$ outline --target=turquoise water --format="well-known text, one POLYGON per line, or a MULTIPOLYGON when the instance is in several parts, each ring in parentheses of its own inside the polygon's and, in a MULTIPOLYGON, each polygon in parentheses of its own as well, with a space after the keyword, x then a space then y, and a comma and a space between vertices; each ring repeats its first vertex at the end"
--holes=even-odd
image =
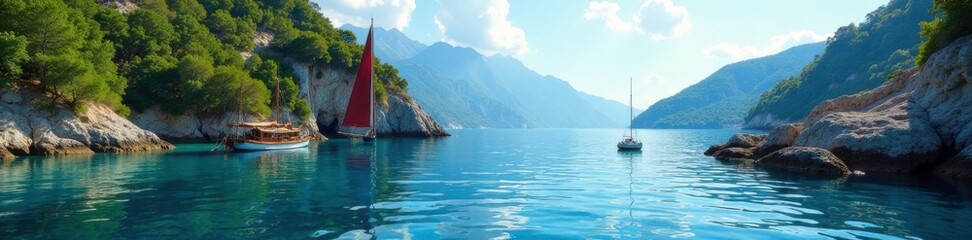
POLYGON ((293 239, 307 238, 384 239, 482 239, 499 238, 541 239, 682 238, 762 239, 877 238, 968 239, 972 234, 972 187, 935 179, 870 175, 840 179, 817 179, 718 162, 701 154, 708 145, 726 140, 734 130, 640 130, 646 148, 640 153, 618 153, 614 145, 624 130, 616 129, 575 129, 501 130, 452 130, 453 137, 433 139, 380 139, 372 144, 346 140, 330 140, 314 144, 307 150, 255 153, 209 152, 210 144, 181 145, 173 152, 133 154, 99 154, 85 157, 21 158, 0 164, 0 239, 33 238, 77 239, 94 238, 218 238, 293 239))

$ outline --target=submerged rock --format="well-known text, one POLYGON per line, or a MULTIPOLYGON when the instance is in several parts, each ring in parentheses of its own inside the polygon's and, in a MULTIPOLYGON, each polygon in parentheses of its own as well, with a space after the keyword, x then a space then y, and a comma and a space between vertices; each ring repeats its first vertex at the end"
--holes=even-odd
POLYGON ((0 154, 7 158, 11 155, 56 155, 89 154, 96 152, 128 152, 169 149, 174 146, 162 140, 153 133, 142 129, 114 112, 109 107, 95 103, 89 103, 87 113, 77 114, 61 105, 48 109, 34 107, 46 103, 33 103, 30 99, 47 99, 36 93, 22 93, 24 102, 0 102, 0 146, 3 150, 0 154))
POLYGON ((934 170, 935 173, 941 175, 968 179, 972 179, 972 144, 950 159, 943 163, 934 170))
POLYGON ((755 148, 728 147, 715 152, 713 155, 716 159, 726 161, 737 161, 752 160, 753 153, 755 150, 755 148))
POLYGON ((716 152, 725 148, 725 144, 716 144, 711 146, 704 152, 705 157, 706 156, 713 156, 715 153, 716 152))
POLYGON ((6 160, 10 160, 16 158, 16 156, 5 148, 0 148, 0 161, 6 160))
POLYGON ((770 154, 757 160, 755 163, 758 166, 775 169, 807 173, 818 175, 835 176, 844 176, 850 174, 851 172, 841 159, 825 149, 810 147, 787 147, 770 154))

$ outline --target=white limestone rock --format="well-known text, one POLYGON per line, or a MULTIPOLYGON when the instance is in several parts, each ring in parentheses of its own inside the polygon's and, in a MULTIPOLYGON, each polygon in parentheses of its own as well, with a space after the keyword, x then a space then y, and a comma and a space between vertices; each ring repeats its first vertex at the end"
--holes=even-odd
MULTIPOLYGON (((126 152, 171 149, 173 146, 157 137, 154 133, 141 129, 126 119, 118 115, 105 105, 94 103, 89 103, 87 112, 79 115, 62 106, 57 106, 50 110, 34 107, 40 104, 29 100, 19 103, 12 103, 4 102, 0 103, 0 148, 4 148, 2 152, 20 156, 25 155, 55 155, 88 154, 95 152, 126 152)), ((20 92, 24 99, 47 99, 38 93, 20 92)))
MULTIPOLYGON (((303 64, 291 61, 289 63, 294 69, 298 79, 298 84, 301 88, 301 95, 310 99, 309 103, 317 122, 323 128, 321 132, 328 136, 336 136, 336 129, 343 120, 355 74, 350 72, 333 70, 325 67, 303 64)), ((447 132, 412 99, 406 98, 403 94, 389 90, 387 104, 380 104, 376 110, 378 136, 417 136, 421 137, 434 136, 448 136, 447 132)))

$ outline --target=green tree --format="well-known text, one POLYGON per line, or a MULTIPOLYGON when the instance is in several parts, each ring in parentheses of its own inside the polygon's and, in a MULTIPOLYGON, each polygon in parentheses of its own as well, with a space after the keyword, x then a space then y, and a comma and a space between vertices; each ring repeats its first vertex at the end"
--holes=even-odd
POLYGON ((920 34, 924 39, 919 48, 919 53, 915 60, 917 65, 923 65, 931 55, 961 37, 972 34, 972 1, 968 0, 934 0, 934 6, 931 11, 939 15, 931 21, 922 21, 920 34))
POLYGON ((256 28, 254 23, 248 20, 235 18, 226 9, 221 9, 216 11, 207 18, 207 25, 214 34, 225 43, 233 46, 238 49, 246 51, 252 50, 255 47, 252 39, 256 31, 256 28))
MULTIPOLYGON (((279 79, 280 95, 280 106, 286 109, 281 110, 292 112, 302 120, 309 118, 310 111, 306 101, 300 101, 299 92, 299 87, 289 71, 285 74, 281 74, 280 68, 275 59, 269 58, 265 60, 258 55, 252 57, 247 61, 245 69, 249 72, 252 77, 263 82, 267 88, 271 90, 271 94, 277 86, 279 79)), ((276 106, 275 97, 271 95, 271 100, 270 106, 276 106)))
POLYGON ((238 108, 239 100, 243 99, 244 110, 248 113, 254 113, 264 116, 268 116, 270 112, 268 105, 270 100, 270 95, 269 91, 263 83, 253 79, 245 72, 241 69, 232 67, 222 66, 215 69, 213 78, 203 84, 199 101, 202 105, 200 107, 201 113, 205 115, 212 115, 235 111, 238 108))
MULTIPOLYGON (((93 16, 93 20, 97 21, 102 31, 106 33, 105 39, 111 41, 114 45, 115 49, 124 49, 126 47, 126 42, 129 38, 129 33, 128 18, 116 10, 107 8, 100 8, 97 13, 93 16)), ((118 58, 115 58, 117 64, 120 62, 118 58)))
POLYGON ((213 77, 215 71, 210 57, 190 55, 181 59, 176 68, 177 81, 168 86, 169 91, 166 97, 169 98, 168 102, 162 103, 162 110, 174 114, 178 115, 190 110, 198 113, 204 111, 201 106, 206 104, 197 101, 203 97, 201 92, 204 83, 213 77))
POLYGON ((30 54, 56 54, 80 47, 81 39, 76 32, 77 30, 70 19, 70 10, 64 2, 57 0, 5 0, 0 6, 0 16, 4 16, 5 20, 0 22, 0 30, 13 32, 28 39, 28 45, 27 49, 30 54))
POLYGON ((288 54, 295 57, 299 61, 311 63, 316 63, 321 62, 325 63, 330 62, 331 58, 328 49, 328 43, 326 39, 315 33, 307 31, 302 31, 296 38, 289 42, 284 51, 288 54))
POLYGON ((127 39, 123 40, 124 47, 120 49, 119 56, 120 62, 124 65, 129 62, 135 57, 144 57, 150 55, 170 55, 172 51, 171 44, 177 37, 173 27, 164 16, 156 12, 142 9, 138 9, 128 15, 129 32, 127 39))
POLYGON ((200 2, 196 0, 169 0, 169 6, 176 15, 177 16, 189 16, 193 17, 197 19, 204 19, 207 14, 206 10, 200 2))
POLYGON ((130 81, 130 85, 126 93, 125 103, 137 111, 142 111, 157 104, 164 103, 168 98, 168 82, 178 78, 175 71, 178 61, 172 56, 150 55, 145 57, 137 57, 132 61, 131 68, 127 76, 130 81))
POLYGON ((22 72, 21 64, 30 59, 26 49, 27 47, 27 39, 10 32, 0 32, 0 56, 4 56, 0 60, 0 92, 9 87, 15 80, 19 79, 22 72))

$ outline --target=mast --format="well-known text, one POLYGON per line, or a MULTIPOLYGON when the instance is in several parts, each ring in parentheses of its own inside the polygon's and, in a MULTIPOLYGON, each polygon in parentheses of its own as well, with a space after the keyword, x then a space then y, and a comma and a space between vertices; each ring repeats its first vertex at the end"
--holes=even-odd
MULTIPOLYGON (((244 91, 244 82, 241 80, 239 96, 238 97, 239 101, 238 116, 238 124, 242 124, 244 120, 243 113, 244 115, 244 103, 243 99, 244 91)), ((240 128, 236 128, 237 137, 241 137, 241 130, 240 128)))
POLYGON ((633 79, 629 77, 629 136, 633 136, 633 79))
MULTIPOLYGON (((371 85, 370 96, 371 101, 370 108, 370 132, 372 137, 377 135, 376 129, 376 125, 375 102, 375 93, 374 68, 372 65, 371 69, 369 81, 372 81, 371 85)), ((373 40, 373 17, 371 20, 371 25, 369 28, 369 32, 367 41, 370 42, 373 40)), ((371 55, 370 58, 373 59, 374 55, 373 44, 368 44, 369 50, 371 55)))
POLYGON ((274 92, 275 96, 275 100, 274 98, 275 104, 274 110, 275 112, 275 117, 274 121, 279 124, 280 122, 280 101, 279 94, 280 96, 279 82, 280 82, 279 78, 274 77, 276 80, 276 84, 274 92))

